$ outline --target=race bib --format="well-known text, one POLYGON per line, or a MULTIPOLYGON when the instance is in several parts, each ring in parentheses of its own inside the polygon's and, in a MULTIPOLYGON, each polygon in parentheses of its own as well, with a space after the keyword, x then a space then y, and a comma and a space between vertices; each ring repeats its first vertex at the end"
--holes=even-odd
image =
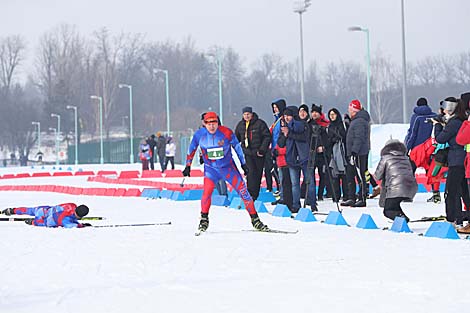
POLYGON ((224 155, 223 147, 219 147, 215 148, 208 148, 207 151, 208 159, 212 160, 216 160, 221 159, 225 156, 224 155))

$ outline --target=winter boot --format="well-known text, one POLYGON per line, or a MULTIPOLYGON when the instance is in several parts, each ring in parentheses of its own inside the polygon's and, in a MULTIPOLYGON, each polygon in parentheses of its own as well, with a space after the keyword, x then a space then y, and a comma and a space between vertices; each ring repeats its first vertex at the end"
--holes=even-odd
POLYGON ((268 226, 263 223, 262 223, 257 214, 253 214, 252 216, 251 214, 251 222, 254 228, 259 231, 265 231, 269 230, 268 226))
POLYGON ((2 211, 1 212, 1 213, 9 216, 10 215, 15 214, 14 212, 14 208, 8 208, 2 211))
POLYGON ((350 199, 343 201, 339 204, 342 206, 353 206, 355 203, 355 201, 351 199, 350 199))
POLYGON ((441 199, 440 192, 438 191, 433 191, 433 195, 428 199, 427 198, 427 202, 432 202, 436 204, 440 204, 441 203, 441 199))
POLYGON ((198 231, 203 232, 205 232, 208 228, 209 224, 208 213, 201 213, 200 223, 199 224, 198 231))
POLYGON ((350 206, 355 207, 366 207, 366 201, 360 200, 357 201, 357 202, 350 206))

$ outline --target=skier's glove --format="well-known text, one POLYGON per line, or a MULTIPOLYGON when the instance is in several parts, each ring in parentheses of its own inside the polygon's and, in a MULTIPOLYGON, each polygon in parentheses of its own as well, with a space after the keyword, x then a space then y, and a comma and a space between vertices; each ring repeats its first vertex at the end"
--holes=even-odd
POLYGON ((6 215, 10 215, 14 214, 14 209, 12 208, 8 208, 2 211, 1 212, 1 213, 6 215))
POLYGON ((189 165, 187 166, 186 166, 184 170, 182 172, 184 177, 189 177, 190 175, 190 173, 191 169, 189 165))
POLYGON ((249 172, 249 169, 247 165, 245 164, 241 165, 241 166, 244 172, 244 175, 247 176, 249 172))
POLYGON ((26 224, 31 225, 33 224, 33 219, 28 219, 24 221, 26 224))

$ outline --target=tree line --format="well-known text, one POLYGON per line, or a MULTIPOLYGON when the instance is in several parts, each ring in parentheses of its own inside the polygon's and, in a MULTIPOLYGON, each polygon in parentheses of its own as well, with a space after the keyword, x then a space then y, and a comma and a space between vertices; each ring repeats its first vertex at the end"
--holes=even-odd
MULTIPOLYGON (((166 107, 165 76, 154 69, 168 70, 169 82, 171 131, 179 131, 198 128, 200 114, 211 109, 218 112, 219 105, 218 86, 218 59, 222 63, 224 124, 232 127, 241 117, 241 107, 249 105, 269 122, 272 114, 270 103, 276 99, 283 97, 291 104, 300 104, 299 62, 286 60, 276 53, 265 53, 247 67, 242 56, 230 47, 215 46, 205 51, 196 48, 195 42, 189 37, 181 42, 146 40, 145 35, 127 33, 113 34, 103 27, 86 38, 74 25, 62 24, 41 35, 33 54, 32 68, 26 68, 25 55, 30 51, 21 35, 0 37, 0 128, 0 145, 14 151, 19 150, 27 155, 36 138, 32 121, 40 121, 42 130, 56 126, 57 120, 52 118, 51 113, 62 115, 61 131, 67 136, 74 136, 74 112, 66 109, 67 105, 78 106, 80 134, 99 135, 99 105, 89 97, 95 95, 103 97, 103 128, 107 137, 114 128, 123 125, 123 118, 129 115, 129 89, 117 87, 120 83, 132 85, 133 95, 134 134, 138 136, 166 130, 166 107), (27 79, 20 79, 25 72, 27 79)), ((450 95, 458 95, 470 88, 470 50, 456 55, 427 56, 416 62, 408 64, 407 116, 411 115, 417 97, 426 96, 436 110, 438 101, 450 95)), ((309 105, 313 102, 345 112, 349 101, 354 98, 366 100, 366 83, 365 62, 332 62, 321 67, 314 62, 307 65, 305 72, 305 97, 309 105)), ((373 53, 371 61, 371 116, 374 123, 402 122, 401 67, 394 63, 383 51, 378 50, 373 53)))

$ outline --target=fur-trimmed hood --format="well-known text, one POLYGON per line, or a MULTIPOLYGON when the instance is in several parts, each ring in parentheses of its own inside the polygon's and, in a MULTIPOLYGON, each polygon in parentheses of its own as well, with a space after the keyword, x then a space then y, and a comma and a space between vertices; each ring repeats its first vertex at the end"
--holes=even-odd
POLYGON ((385 145, 382 149, 380 154, 381 156, 388 155, 406 155, 407 151, 406 147, 403 143, 396 139, 391 139, 387 141, 385 145))

